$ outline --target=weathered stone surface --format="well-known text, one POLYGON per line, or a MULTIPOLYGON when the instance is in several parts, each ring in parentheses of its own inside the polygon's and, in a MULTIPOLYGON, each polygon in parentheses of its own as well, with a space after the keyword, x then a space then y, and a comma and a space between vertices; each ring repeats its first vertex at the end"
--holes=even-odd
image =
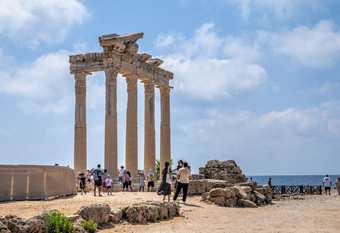
POLYGON ((209 191, 214 188, 222 188, 229 187, 233 186, 227 181, 219 180, 206 179, 203 179, 199 180, 192 180, 189 182, 188 193, 190 195, 199 195, 209 191))
POLYGON ((7 228, 6 223, 6 222, 5 218, 0 217, 0 233, 11 233, 11 231, 7 228))
POLYGON ((254 195, 256 199, 256 203, 259 204, 261 204, 265 202, 266 201, 266 197, 262 194, 256 191, 254 191, 254 195))
POLYGON ((87 233, 87 231, 82 227, 78 225, 76 225, 75 228, 75 232, 78 233, 87 233))
POLYGON ((8 215, 4 218, 6 219, 6 224, 8 229, 12 232, 29 233, 33 232, 40 233, 44 233, 45 231, 45 229, 43 221, 39 220, 26 220, 22 218, 18 217, 14 215, 8 215))
POLYGON ((211 197, 210 200, 211 201, 216 204, 220 206, 224 206, 225 204, 225 196, 214 196, 216 197, 211 197))
POLYGON ((116 208, 114 209, 112 209, 110 213, 110 221, 113 222, 117 223, 117 222, 121 221, 123 217, 123 213, 122 209, 116 208))
POLYGON ((66 217, 73 222, 77 220, 77 219, 81 217, 78 215, 71 215, 66 217))
POLYGON ((225 194, 224 189, 220 188, 215 188, 211 190, 210 189, 209 195, 210 197, 214 197, 225 196, 225 194))
POLYGON ((251 200, 239 199, 237 202, 239 206, 244 207, 256 208, 257 206, 255 203, 250 201, 251 200))
POLYGON ((95 222, 99 224, 103 224, 108 222, 110 217, 110 213, 111 209, 109 205, 107 204, 101 203, 97 203, 95 204, 91 204, 83 205, 79 211, 78 212, 78 213, 83 219, 88 220, 92 219, 95 222))
POLYGON ((233 190, 238 197, 242 199, 249 199, 249 198, 246 192, 239 186, 235 186, 234 185, 233 190))
POLYGON ((252 188, 248 186, 241 186, 241 187, 247 194, 251 192, 252 190, 252 188))

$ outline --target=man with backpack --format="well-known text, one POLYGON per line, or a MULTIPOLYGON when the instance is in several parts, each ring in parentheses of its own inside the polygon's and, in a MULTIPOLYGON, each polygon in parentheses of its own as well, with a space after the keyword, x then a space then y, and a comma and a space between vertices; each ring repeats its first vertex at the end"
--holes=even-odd
POLYGON ((97 169, 94 170, 93 173, 95 185, 94 188, 94 196, 96 196, 96 190, 98 187, 98 196, 102 196, 101 194, 102 178, 103 174, 104 176, 104 172, 101 168, 101 166, 99 163, 97 166, 97 169))
POLYGON ((154 185, 154 174, 151 168, 149 171, 149 173, 147 173, 148 185, 148 187, 147 192, 148 190, 148 193, 151 186, 151 191, 153 191, 154 185))

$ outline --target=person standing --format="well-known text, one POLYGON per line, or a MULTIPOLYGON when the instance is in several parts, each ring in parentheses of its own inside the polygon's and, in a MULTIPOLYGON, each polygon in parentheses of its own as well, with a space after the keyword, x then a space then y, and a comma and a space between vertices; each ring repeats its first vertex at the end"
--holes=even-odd
POLYGON ((338 177, 336 183, 335 181, 337 191, 339 196, 340 194, 340 177, 338 177))
POLYGON ((107 185, 106 182, 107 177, 108 173, 107 174, 107 169, 104 169, 104 173, 102 179, 102 188, 103 192, 106 191, 107 191, 106 188, 107 185))
POLYGON ((129 171, 127 171, 127 174, 129 178, 128 179, 128 187, 130 187, 130 191, 132 192, 132 179, 133 177, 129 171))
POLYGON ((139 191, 140 191, 144 192, 145 182, 145 176, 143 171, 138 175, 139 191))
POLYGON ((180 169, 179 170, 177 174, 178 185, 176 191, 175 195, 173 199, 175 202, 182 188, 183 190, 183 203, 186 204, 187 193, 188 189, 189 181, 191 177, 191 174, 190 169, 187 168, 188 164, 189 163, 185 162, 183 163, 184 167, 180 169))
POLYGON ((325 192, 327 196, 327 189, 330 196, 330 192, 332 184, 331 178, 327 175, 326 175, 323 180, 323 185, 325 188, 325 192))
POLYGON ((90 184, 91 182, 91 174, 90 170, 87 170, 86 178, 88 183, 90 184))
POLYGON ((268 184, 271 189, 272 187, 272 179, 270 177, 268 180, 268 184))
POLYGON ((83 195, 83 191, 86 195, 86 176, 85 178, 84 173, 80 173, 79 182, 80 189, 81 191, 81 195, 83 195))
POLYGON ((149 189, 151 186, 151 191, 153 191, 154 185, 154 174, 151 168, 149 171, 149 173, 147 173, 148 184, 148 188, 147 190, 149 193, 149 189))
POLYGON ((118 172, 118 181, 121 182, 122 180, 122 176, 123 176, 125 171, 124 166, 121 166, 119 171, 118 172))
POLYGON ((94 186, 94 196, 96 196, 96 189, 98 189, 98 196, 102 196, 101 194, 102 178, 103 174, 104 176, 104 172, 101 168, 101 165, 99 164, 98 163, 97 167, 98 168, 93 171, 95 185, 94 186))
POLYGON ((163 200, 164 202, 167 195, 168 197, 168 202, 170 202, 171 190, 171 185, 173 182, 171 170, 169 167, 169 162, 165 162, 165 167, 162 171, 162 182, 157 191, 158 196, 159 195, 163 195, 163 200))
POLYGON ((126 191, 128 191, 128 186, 129 176, 125 170, 122 177, 123 191, 124 193, 126 187, 126 191))

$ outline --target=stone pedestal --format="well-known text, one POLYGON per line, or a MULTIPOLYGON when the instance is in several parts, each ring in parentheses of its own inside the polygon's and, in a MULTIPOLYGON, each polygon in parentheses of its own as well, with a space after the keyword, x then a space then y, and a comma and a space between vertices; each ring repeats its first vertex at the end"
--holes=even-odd
POLYGON ((105 118, 105 149, 104 168, 106 168, 111 177, 116 177, 118 170, 117 157, 118 159, 117 150, 117 76, 118 72, 114 70, 105 71, 106 81, 106 95, 105 118))
POLYGON ((145 93, 145 106, 144 129, 144 172, 147 173, 151 168, 154 172, 155 170, 155 114, 154 91, 154 83, 151 81, 144 81, 145 93))
POLYGON ((171 148, 170 127, 170 88, 169 86, 161 85, 163 86, 159 86, 161 98, 161 112, 160 133, 160 166, 161 170, 160 172, 164 169, 164 165, 165 161, 170 163, 171 155, 171 148))
POLYGON ((87 167, 87 143, 86 120, 86 73, 77 73, 74 75, 75 81, 75 91, 76 97, 75 95, 76 100, 75 107, 75 125, 74 146, 74 168, 75 172, 82 172, 86 175, 87 167))
POLYGON ((138 179, 137 178, 138 162, 138 148, 137 114, 137 78, 132 75, 126 75, 127 89, 127 103, 126 126, 126 155, 125 160, 126 166, 126 170, 130 172, 134 180, 138 179))

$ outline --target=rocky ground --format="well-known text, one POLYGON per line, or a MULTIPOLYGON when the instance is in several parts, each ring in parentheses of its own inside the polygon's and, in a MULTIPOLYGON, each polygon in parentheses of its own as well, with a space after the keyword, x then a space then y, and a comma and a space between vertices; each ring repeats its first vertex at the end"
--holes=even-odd
MULTIPOLYGON (((188 205, 181 205, 184 216, 165 221, 140 225, 122 224, 118 225, 114 228, 100 230, 99 233, 110 232, 206 232, 210 231, 217 232, 340 232, 340 198, 333 189, 331 196, 297 196, 289 198, 283 198, 279 201, 273 201, 273 204, 267 206, 256 208, 233 208, 221 207, 200 201, 201 196, 193 196, 188 198, 188 205)), ((26 218, 30 218, 44 210, 48 210, 57 209, 67 215, 71 215, 78 211, 84 203, 98 203, 96 202, 108 203, 112 208, 149 200, 159 200, 162 198, 153 193, 122 192, 115 193, 111 196, 95 197, 89 193, 85 195, 77 195, 73 197, 69 197, 46 201, 36 201, 4 202, 0 203, 0 216, 11 214, 26 218)))

